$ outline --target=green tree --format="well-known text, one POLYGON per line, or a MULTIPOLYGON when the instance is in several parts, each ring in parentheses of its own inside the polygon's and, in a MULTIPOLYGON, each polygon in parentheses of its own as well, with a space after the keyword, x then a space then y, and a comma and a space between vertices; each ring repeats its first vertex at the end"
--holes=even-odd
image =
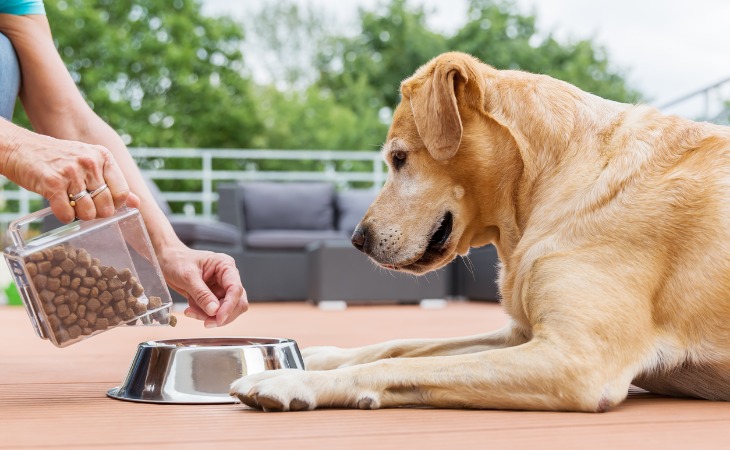
POLYGON ((362 105, 353 104, 349 98, 352 84, 364 83, 371 88, 372 96, 362 114, 371 114, 383 108, 393 108, 399 101, 398 84, 431 58, 445 51, 454 50, 467 52, 498 68, 520 69, 547 74, 572 83, 586 90, 613 100, 629 102, 636 101, 641 95, 628 87, 621 73, 612 69, 604 50, 587 39, 572 43, 560 43, 551 34, 542 39, 536 28, 534 16, 519 14, 512 2, 495 0, 470 0, 467 23, 452 36, 442 35, 429 29, 427 25, 428 14, 422 6, 412 6, 405 0, 391 0, 380 4, 375 10, 360 10, 361 32, 353 37, 336 37, 319 53, 317 60, 321 76, 318 82, 320 88, 331 90, 339 101, 361 111, 362 105))
MULTIPOLYGON (((228 17, 213 18, 202 15, 200 0, 175 0, 168 2, 149 0, 61 0, 46 3, 46 11, 59 52, 83 96, 96 112, 115 129, 129 146, 146 147, 238 148, 251 146, 256 140, 262 124, 257 112, 251 81, 243 75, 244 63, 241 47, 244 37, 242 28, 228 17)), ((198 160, 168 159, 164 161, 139 161, 142 167, 200 169, 198 160)), ((183 191, 200 189, 200 182, 193 180, 159 180, 162 189, 183 191)), ((18 110, 18 122, 28 127, 27 118, 18 110)), ((170 205, 176 210, 182 209, 182 203, 170 205)))
MULTIPOLYGON (((383 102, 373 100, 377 95, 367 77, 352 73, 345 74, 347 99, 317 81, 321 76, 315 57, 343 30, 338 30, 332 19, 322 12, 289 1, 269 2, 245 23, 250 31, 245 48, 253 70, 258 72, 264 84, 257 89, 256 97, 263 128, 254 146, 270 148, 343 150, 372 150, 379 147, 387 131, 387 122, 380 119, 377 113, 383 102)), ((287 167, 294 167, 295 163, 289 162, 287 167)))
POLYGON ((564 43, 558 42, 551 33, 542 38, 535 25, 536 16, 517 14, 513 3, 509 1, 481 0, 470 0, 468 12, 469 21, 452 37, 448 39, 448 44, 451 49, 467 52, 489 64, 501 69, 515 69, 546 74, 571 83, 587 91, 612 100, 624 102, 634 102, 640 99, 640 94, 627 86, 622 74, 611 67, 605 49, 588 40, 564 43))
POLYGON ((246 147, 251 143, 260 125, 251 93, 251 83, 241 75, 244 65, 240 47, 243 37, 242 29, 229 18, 210 18, 202 15, 200 2, 196 0, 175 0, 169 3, 150 0, 119 1, 111 0, 65 0, 46 4, 47 13, 59 51, 82 93, 98 114, 120 133, 129 145, 159 147, 246 147))
MULTIPOLYGON (((361 115, 353 108, 336 100, 330 92, 311 86, 304 90, 281 91, 272 86, 260 88, 258 99, 264 125, 261 142, 256 146, 272 148, 326 150, 375 150, 379 148, 387 130, 387 125, 379 120, 376 113, 361 115)), ((360 103, 368 103, 371 91, 365 83, 351 84, 350 98, 356 99, 360 103)))
POLYGON ((321 75, 319 86, 333 91, 338 99, 354 108, 375 111, 383 107, 394 107, 399 100, 399 83, 417 68, 433 57, 449 49, 447 39, 442 35, 428 29, 426 24, 427 14, 422 6, 409 7, 405 0, 392 0, 371 11, 360 9, 360 33, 353 37, 336 37, 330 40, 317 57, 317 62, 321 75), (372 96, 370 101, 363 105, 352 104, 351 85, 364 82, 371 87, 372 96))

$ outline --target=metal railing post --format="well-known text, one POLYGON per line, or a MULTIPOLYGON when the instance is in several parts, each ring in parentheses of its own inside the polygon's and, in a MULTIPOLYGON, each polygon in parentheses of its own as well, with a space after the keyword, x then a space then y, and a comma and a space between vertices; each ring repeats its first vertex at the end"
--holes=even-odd
POLYGON ((727 104, 728 99, 723 100, 723 90, 730 86, 730 78, 726 78, 710 85, 657 106, 661 110, 665 111, 672 110, 676 110, 683 106, 686 110, 682 115, 691 119, 704 121, 711 120, 722 120, 730 109, 727 104), (714 92, 717 97, 717 101, 713 103, 711 96, 714 92), (694 115, 690 115, 687 104, 694 110, 694 115), (712 112, 713 109, 718 112, 712 112))
POLYGON ((212 153, 204 152, 202 156, 202 171, 203 199, 202 203, 203 209, 203 216, 208 219, 212 218, 213 189, 213 182, 212 153))
POLYGON ((380 153, 374 154, 372 159, 374 175, 373 174, 374 189, 380 189, 384 183, 384 173, 380 153))
POLYGON ((19 212, 20 216, 25 216, 30 214, 30 192, 25 189, 20 188, 19 193, 19 212))

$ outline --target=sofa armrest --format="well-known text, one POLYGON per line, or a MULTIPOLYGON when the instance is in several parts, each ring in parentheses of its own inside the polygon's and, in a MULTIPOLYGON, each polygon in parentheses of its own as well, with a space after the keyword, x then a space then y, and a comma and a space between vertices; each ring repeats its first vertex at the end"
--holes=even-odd
POLYGON ((242 237, 244 237, 246 232, 245 227, 245 221, 241 198, 238 183, 219 183, 217 189, 219 195, 218 206, 218 219, 222 222, 233 225, 240 230, 242 237))

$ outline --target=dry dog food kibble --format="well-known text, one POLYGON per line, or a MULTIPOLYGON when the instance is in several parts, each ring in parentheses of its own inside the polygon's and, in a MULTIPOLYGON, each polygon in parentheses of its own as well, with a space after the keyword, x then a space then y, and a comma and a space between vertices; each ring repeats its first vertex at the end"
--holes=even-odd
POLYGON ((144 288, 134 276, 129 268, 116 268, 112 266, 102 266, 99 258, 93 258, 84 248, 74 248, 67 245, 59 245, 52 248, 30 254, 26 259, 26 268, 36 289, 49 326, 59 344, 71 339, 76 339, 124 322, 133 326, 139 317, 145 325, 156 321, 162 324, 175 325, 176 319, 165 311, 155 311, 163 306, 160 297, 152 296, 148 298, 144 294, 144 288))

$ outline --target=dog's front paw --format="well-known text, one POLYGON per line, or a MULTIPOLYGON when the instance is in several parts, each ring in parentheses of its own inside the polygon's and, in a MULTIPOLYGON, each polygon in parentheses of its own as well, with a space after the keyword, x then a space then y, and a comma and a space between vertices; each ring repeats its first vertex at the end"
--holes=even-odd
POLYGON ((309 374, 301 370, 293 369, 281 369, 245 376, 232 383, 230 390, 230 395, 235 397, 248 406, 265 411, 291 411, 310 410, 316 408, 316 395, 305 380, 309 374))

